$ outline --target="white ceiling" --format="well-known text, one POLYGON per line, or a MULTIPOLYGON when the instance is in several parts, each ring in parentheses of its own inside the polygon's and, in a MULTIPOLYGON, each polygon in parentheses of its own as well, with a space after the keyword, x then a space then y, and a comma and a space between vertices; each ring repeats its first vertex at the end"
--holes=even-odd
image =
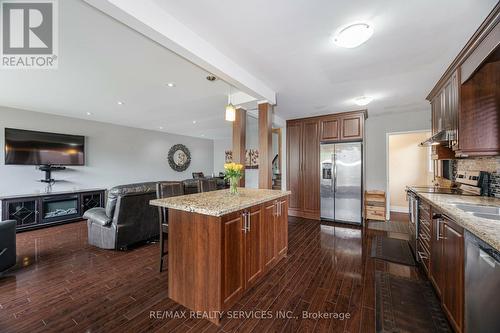
POLYGON ((287 119, 318 114, 360 109, 351 102, 353 98, 363 95, 371 95, 376 99, 368 106, 369 114, 429 109, 426 96, 450 63, 494 6, 498 0, 407 0, 358 0, 354 1, 324 0, 306 1, 270 0, 237 1, 231 0, 153 0, 188 27, 270 86, 278 95, 278 114, 287 119), (375 33, 368 42, 355 49, 342 49, 331 43, 331 34, 340 26, 357 20, 366 20, 374 25, 375 33))
POLYGON ((206 72, 97 10, 80 0, 59 0, 60 51, 58 70, 0 70, 0 105, 42 112, 148 129, 159 130, 160 126, 167 132, 207 138, 225 138, 231 134, 231 123, 224 121, 224 109, 227 102, 228 85, 221 81, 210 82, 206 80, 206 72), (175 82, 176 88, 167 88, 167 82, 175 82), (117 101, 123 101, 125 105, 118 105, 117 101))
MULTIPOLYGON (((371 95, 376 98, 368 107, 370 114, 424 110, 430 108, 424 98, 452 60, 493 7, 497 0, 412 0, 349 1, 329 0, 304 1, 274 0, 233 1, 225 0, 153 0, 166 11, 278 93, 277 113, 285 119, 358 109, 351 100, 361 95, 371 95), (355 20, 367 20, 375 26, 375 34, 366 44, 354 49, 340 49, 331 42, 331 34, 339 26, 355 20)), ((0 72, 0 105, 155 130, 163 126, 163 131, 207 138, 228 138, 231 132, 231 124, 223 120, 228 88, 222 80, 211 83, 206 80, 206 72, 80 0, 59 0, 60 20, 60 57, 58 70, 5 70, 0 72), (166 88, 166 82, 176 82, 176 88, 166 88), (117 101, 124 101, 124 105, 117 105, 117 101)))

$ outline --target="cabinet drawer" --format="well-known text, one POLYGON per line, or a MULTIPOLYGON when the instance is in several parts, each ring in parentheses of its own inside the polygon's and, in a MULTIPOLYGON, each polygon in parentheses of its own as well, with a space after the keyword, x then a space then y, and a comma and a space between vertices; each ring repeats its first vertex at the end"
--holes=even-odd
POLYGON ((383 206, 367 206, 366 209, 367 213, 369 211, 375 214, 385 214, 385 207, 383 206))
POLYGON ((376 212, 367 209, 366 212, 366 219, 381 220, 385 220, 385 214, 384 212, 380 212, 374 211, 376 212))

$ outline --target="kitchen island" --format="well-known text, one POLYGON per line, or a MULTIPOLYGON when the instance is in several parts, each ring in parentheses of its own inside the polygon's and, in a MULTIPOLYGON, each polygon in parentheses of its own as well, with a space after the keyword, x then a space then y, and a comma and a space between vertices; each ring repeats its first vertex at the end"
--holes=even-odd
POLYGON ((199 315, 219 325, 222 312, 231 308, 243 295, 249 289, 287 254, 288 244, 288 197, 290 193, 286 191, 240 188, 238 195, 231 195, 228 190, 223 190, 152 200, 151 205, 168 208, 168 288, 169 298, 199 313, 199 315))

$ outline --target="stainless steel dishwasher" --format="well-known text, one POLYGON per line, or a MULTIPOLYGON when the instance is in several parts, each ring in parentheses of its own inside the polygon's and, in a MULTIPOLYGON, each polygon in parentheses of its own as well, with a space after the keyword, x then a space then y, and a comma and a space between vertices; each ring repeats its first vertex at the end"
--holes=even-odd
POLYGON ((482 332, 480 333, 500 332, 500 317, 499 313, 500 305, 500 252, 468 232, 466 232, 465 237, 466 254, 465 263, 465 332, 470 333, 482 332))

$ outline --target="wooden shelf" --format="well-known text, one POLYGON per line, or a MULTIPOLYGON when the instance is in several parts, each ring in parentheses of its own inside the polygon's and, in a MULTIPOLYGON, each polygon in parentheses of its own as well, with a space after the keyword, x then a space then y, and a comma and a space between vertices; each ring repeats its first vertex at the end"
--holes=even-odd
POLYGON ((386 213, 386 195, 384 191, 373 190, 371 191, 366 191, 365 194, 364 208, 365 212, 365 219, 372 220, 385 221, 386 213))

